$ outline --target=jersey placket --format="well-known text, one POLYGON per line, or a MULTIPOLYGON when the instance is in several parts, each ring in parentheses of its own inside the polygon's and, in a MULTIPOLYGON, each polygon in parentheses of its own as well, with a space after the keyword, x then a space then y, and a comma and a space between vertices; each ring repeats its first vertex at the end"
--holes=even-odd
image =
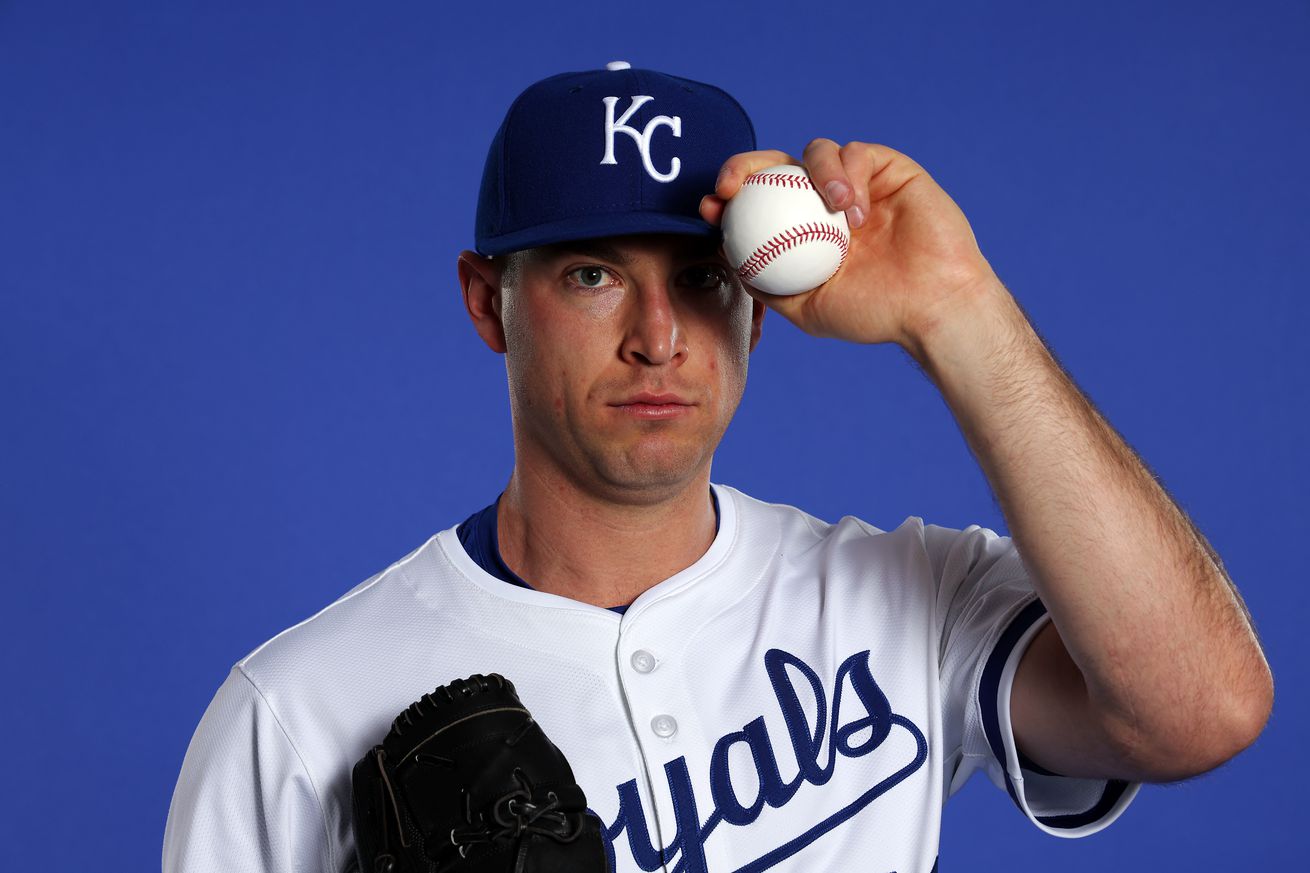
POLYGON ((616 653, 621 691, 651 786, 652 808, 646 811, 652 837, 666 850, 667 870, 679 869, 683 873, 728 869, 729 859, 714 848, 712 839, 704 846, 701 831, 711 805, 705 785, 700 782, 708 763, 708 749, 702 748, 706 735, 685 684, 688 666, 679 662, 694 624, 678 614, 677 598, 662 598, 623 618, 616 653))

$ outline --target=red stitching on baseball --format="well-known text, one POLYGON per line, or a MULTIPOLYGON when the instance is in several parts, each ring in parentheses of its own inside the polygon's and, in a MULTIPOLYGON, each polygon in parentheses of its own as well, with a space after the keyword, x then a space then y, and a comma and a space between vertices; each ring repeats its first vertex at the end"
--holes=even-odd
POLYGON ((760 171, 749 176, 743 181, 742 185, 764 185, 805 190, 815 190, 809 177, 805 175, 797 175, 779 172, 768 172, 760 171))
POLYGON ((816 223, 807 223, 790 228, 776 235, 754 250, 750 256, 737 268, 739 276, 746 280, 754 279, 774 260, 783 253, 800 244, 812 241, 825 241, 834 243, 840 248, 840 260, 844 261, 848 251, 849 239, 836 225, 816 223))

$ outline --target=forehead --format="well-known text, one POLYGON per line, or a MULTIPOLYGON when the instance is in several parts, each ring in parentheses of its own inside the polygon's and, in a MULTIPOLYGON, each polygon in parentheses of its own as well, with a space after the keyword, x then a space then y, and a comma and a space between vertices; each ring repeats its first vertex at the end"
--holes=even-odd
POLYGON ((616 236, 557 243, 514 253, 526 263, 549 263, 560 259, 579 256, 622 266, 644 257, 653 257, 674 262, 720 259, 720 238, 672 234, 641 234, 616 236))

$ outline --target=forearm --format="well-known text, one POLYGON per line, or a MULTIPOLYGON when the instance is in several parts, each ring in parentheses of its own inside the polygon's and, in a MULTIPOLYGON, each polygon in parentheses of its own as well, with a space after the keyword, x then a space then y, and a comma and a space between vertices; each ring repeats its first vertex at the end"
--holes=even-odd
POLYGON ((995 493, 1013 536, 1070 658, 1082 675, 1089 712, 1116 747, 1151 757, 1153 747, 1163 755, 1194 754, 1199 767, 1246 744, 1263 725, 1272 692, 1268 669, 1240 599, 1208 545, 1136 456, 1070 380, 1045 347, 1008 291, 996 281, 969 298, 968 306, 917 334, 910 351, 941 391, 995 493))

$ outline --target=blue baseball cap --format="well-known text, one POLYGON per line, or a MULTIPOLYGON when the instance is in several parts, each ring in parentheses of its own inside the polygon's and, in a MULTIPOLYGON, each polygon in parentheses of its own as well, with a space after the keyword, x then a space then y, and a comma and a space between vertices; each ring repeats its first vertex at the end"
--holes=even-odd
POLYGON ((674 233, 713 237, 719 230, 701 219, 698 208, 701 198, 712 191, 721 166, 732 154, 756 149, 754 127, 740 103, 718 87, 614 61, 601 70, 559 74, 531 85, 512 103, 491 145, 483 173, 475 226, 475 246, 480 255, 491 256, 558 242, 634 233, 674 233))

